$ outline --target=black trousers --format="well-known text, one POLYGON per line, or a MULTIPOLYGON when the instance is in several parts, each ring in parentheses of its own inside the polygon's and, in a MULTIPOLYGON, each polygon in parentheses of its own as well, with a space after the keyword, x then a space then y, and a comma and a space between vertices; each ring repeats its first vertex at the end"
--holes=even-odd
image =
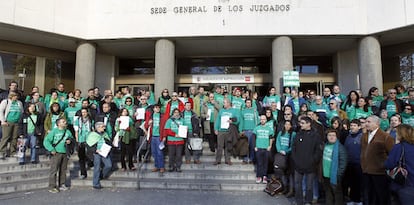
POLYGON ((390 196, 389 183, 388 179, 385 174, 383 175, 375 175, 364 173, 363 175, 364 197, 364 204, 367 205, 386 205, 390 204, 390 196))
POLYGON ((126 163, 125 158, 126 154, 128 158, 128 165, 129 169, 133 168, 134 167, 133 162, 133 156, 135 153, 135 146, 136 142, 135 140, 131 140, 129 144, 125 144, 123 141, 121 144, 121 164, 122 168, 126 169, 126 163))

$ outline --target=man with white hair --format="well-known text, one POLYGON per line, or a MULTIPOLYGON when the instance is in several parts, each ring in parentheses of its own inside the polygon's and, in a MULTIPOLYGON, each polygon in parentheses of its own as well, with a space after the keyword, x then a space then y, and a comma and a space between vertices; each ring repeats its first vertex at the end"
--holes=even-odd
POLYGON ((380 117, 371 114, 366 120, 366 128, 367 132, 363 134, 361 141, 361 166, 363 174, 364 199, 364 204, 388 204, 390 197, 389 185, 384 166, 385 161, 394 144, 394 139, 390 135, 379 129, 380 123, 380 117))

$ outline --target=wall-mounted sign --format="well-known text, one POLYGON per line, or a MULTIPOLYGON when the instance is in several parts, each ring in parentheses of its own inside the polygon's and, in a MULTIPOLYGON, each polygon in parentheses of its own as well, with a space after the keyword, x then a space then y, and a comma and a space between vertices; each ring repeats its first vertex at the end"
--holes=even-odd
POLYGON ((297 71, 283 71, 283 86, 295 87, 299 87, 300 85, 299 72, 297 71))
POLYGON ((222 75, 192 75, 192 83, 254 83, 254 75, 249 75, 229 74, 224 74, 222 75))

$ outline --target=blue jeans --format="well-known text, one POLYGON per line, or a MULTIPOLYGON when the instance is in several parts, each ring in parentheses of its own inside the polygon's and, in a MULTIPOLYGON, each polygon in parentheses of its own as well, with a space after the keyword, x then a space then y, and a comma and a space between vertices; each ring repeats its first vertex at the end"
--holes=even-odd
POLYGON ((268 151, 265 149, 258 149, 258 151, 256 153, 257 160, 256 161, 256 177, 262 177, 267 176, 268 163, 269 157, 269 151, 268 151))
POLYGON ((297 204, 311 203, 312 202, 312 198, 313 186, 316 173, 300 173, 296 171, 295 172, 295 177, 294 175, 295 181, 295 199, 297 204), (303 200, 303 192, 299 191, 302 190, 303 190, 302 183, 302 182, 305 177, 306 177, 306 185, 305 200, 303 200))
MULTIPOLYGON (((23 153, 26 153, 25 152, 27 147, 30 147, 31 153, 31 162, 37 162, 38 160, 36 145, 37 145, 37 136, 32 134, 26 137, 26 144, 23 149, 23 153)), ((19 157, 18 162, 25 162, 25 154, 23 155, 24 156, 20 158, 19 157)))
POLYGON ((402 188, 397 192, 401 203, 403 205, 407 205, 413 203, 414 199, 414 187, 407 186, 407 187, 402 188))
POLYGON ((101 163, 105 164, 104 165, 104 167, 102 169, 102 178, 107 178, 109 175, 110 170, 111 172, 112 167, 112 163, 110 158, 109 155, 105 158, 102 156, 96 153, 94 153, 94 161, 93 180, 93 186, 96 187, 100 187, 101 169, 101 163))
POLYGON ((154 162, 155 167, 159 169, 164 168, 164 155, 163 150, 160 150, 159 148, 160 142, 161 144, 160 137, 158 136, 153 136, 151 140, 151 149, 152 155, 154 159, 155 163, 154 162))
POLYGON ((243 131, 245 135, 248 139, 249 147, 249 155, 244 158, 244 161, 248 162, 249 161, 253 161, 255 156, 254 146, 253 141, 253 134, 252 130, 247 130, 243 131))
MULTIPOLYGON (((314 177, 313 184, 313 199, 318 199, 319 197, 319 182, 316 174, 314 177)), ((307 180, 305 175, 302 182, 302 185, 303 189, 302 188, 303 193, 306 193, 306 182, 307 180)))

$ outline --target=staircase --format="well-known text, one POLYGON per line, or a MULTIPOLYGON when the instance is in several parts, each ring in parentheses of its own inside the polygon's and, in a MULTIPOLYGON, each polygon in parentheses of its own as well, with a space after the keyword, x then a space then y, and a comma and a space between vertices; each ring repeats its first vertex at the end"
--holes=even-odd
MULTIPOLYGON (((201 190, 230 191, 263 191, 265 184, 255 184, 255 177, 254 166, 250 164, 244 166, 239 159, 232 158, 233 165, 231 166, 224 164, 224 157, 221 165, 213 165, 216 155, 209 150, 207 143, 203 143, 203 154, 201 157, 202 164, 187 164, 183 163, 181 173, 175 172, 165 172, 163 175, 158 172, 150 172, 153 167, 153 162, 149 163, 144 163, 139 176, 139 183, 137 183, 137 171, 128 171, 124 172, 119 170, 112 173, 109 179, 100 181, 104 188, 120 188, 159 189, 201 190)), ((19 165, 16 158, 7 158, 4 160, 0 160, 0 194, 5 194, 15 192, 24 192, 32 190, 48 188, 48 179, 50 167, 50 163, 49 158, 44 155, 39 155, 39 164, 31 164, 19 165)), ((67 180, 71 188, 82 187, 92 187, 92 183, 93 169, 88 170, 88 178, 81 180, 79 177, 78 155, 74 154, 68 162, 67 180)), ((168 168, 168 156, 165 156, 165 167, 168 168)), ((117 167, 121 167, 120 162, 117 162, 117 167)), ((30 162, 29 156, 25 162, 30 162)), ((29 150, 26 155, 30 155, 29 150)))
MULTIPOLYGON (((140 173, 139 180, 137 184, 137 171, 116 171, 106 180, 101 181, 102 186, 106 188, 130 188, 149 189, 170 189, 193 190, 237 191, 263 191, 265 184, 255 184, 255 174, 253 165, 243 165, 239 159, 232 158, 233 165, 230 166, 223 163, 219 165, 212 165, 215 160, 215 155, 209 149, 207 143, 203 143, 203 154, 201 157, 202 164, 187 164, 183 163, 181 173, 175 172, 166 172, 163 174, 151 172, 153 166, 153 162, 144 164, 140 173)), ((72 187, 84 186, 88 187, 92 187, 92 170, 88 170, 88 178, 83 180, 77 178, 79 172, 74 173, 71 181, 72 187)), ((165 167, 168 168, 168 160, 166 159, 165 167)), ((117 166, 120 167, 120 162, 117 166)))

